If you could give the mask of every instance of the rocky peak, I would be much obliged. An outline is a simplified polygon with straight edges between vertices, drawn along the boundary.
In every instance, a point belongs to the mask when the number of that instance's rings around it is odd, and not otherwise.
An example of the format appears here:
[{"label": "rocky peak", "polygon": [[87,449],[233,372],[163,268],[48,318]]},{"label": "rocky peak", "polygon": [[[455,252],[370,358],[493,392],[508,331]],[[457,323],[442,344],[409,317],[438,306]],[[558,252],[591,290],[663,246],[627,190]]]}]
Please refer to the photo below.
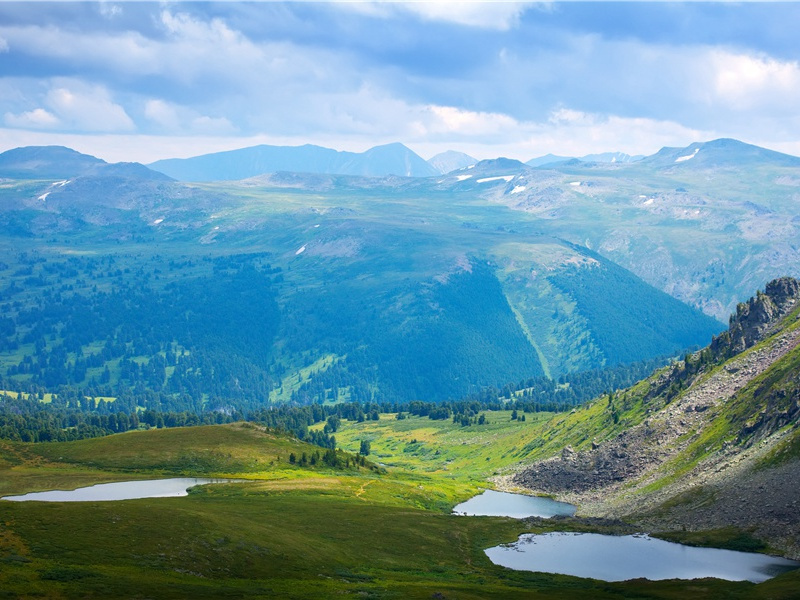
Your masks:
[{"label": "rocky peak", "polygon": [[721,334],[713,340],[711,348],[716,356],[724,355],[732,356],[747,349],[766,337],[774,325],[800,303],[800,282],[790,277],[783,277],[767,283],[764,292],[759,292],[748,301],[738,305],[736,313],[730,317],[729,330]]}]

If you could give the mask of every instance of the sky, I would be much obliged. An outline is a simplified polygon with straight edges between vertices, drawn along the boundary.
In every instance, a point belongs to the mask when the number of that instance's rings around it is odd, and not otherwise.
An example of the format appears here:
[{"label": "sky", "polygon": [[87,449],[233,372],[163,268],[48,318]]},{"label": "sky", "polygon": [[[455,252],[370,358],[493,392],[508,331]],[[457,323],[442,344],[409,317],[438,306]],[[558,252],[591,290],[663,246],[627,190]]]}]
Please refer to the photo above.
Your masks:
[{"label": "sky", "polygon": [[800,3],[535,2],[288,2],[0,2],[0,151],[27,145],[64,145],[107,160],[148,162],[263,144],[290,145],[312,144],[358,152],[385,143],[402,142],[426,159],[445,150],[458,150],[479,159],[502,156],[526,160],[549,153],[571,156],[610,151],[650,155],[665,146],[684,147],[694,142],[729,137],[800,156]]}]

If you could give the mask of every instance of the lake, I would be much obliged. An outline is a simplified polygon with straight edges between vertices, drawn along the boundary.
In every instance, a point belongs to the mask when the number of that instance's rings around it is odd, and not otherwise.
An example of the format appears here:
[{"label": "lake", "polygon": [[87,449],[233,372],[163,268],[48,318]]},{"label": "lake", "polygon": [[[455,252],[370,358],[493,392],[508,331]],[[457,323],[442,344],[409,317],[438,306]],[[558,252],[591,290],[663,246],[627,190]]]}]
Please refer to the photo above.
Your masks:
[{"label": "lake", "polygon": [[510,569],[563,574],[609,581],[621,581],[638,578],[654,580],[671,579],[692,579],[710,577],[734,581],[746,580],[758,583],[785,572],[800,567],[800,563],[779,557],[711,548],[692,547],[657,539],[644,535],[615,536],[587,533],[556,532],[543,534],[523,534],[516,543],[494,547],[484,551],[492,562]]},{"label": "lake", "polygon": [[571,516],[575,514],[576,509],[574,505],[553,500],[549,498],[487,490],[481,494],[454,507],[453,512],[460,515],[475,516],[503,516],[517,518],[535,517],[550,518],[557,515],[564,516]]},{"label": "lake", "polygon": [[226,479],[192,478],[171,478],[169,479],[131,481],[99,484],[68,491],[60,490],[37,492],[16,496],[8,496],[1,499],[13,501],[75,502],[96,501],[111,501],[146,498],[187,496],[189,487],[214,483],[226,483],[234,480]]}]

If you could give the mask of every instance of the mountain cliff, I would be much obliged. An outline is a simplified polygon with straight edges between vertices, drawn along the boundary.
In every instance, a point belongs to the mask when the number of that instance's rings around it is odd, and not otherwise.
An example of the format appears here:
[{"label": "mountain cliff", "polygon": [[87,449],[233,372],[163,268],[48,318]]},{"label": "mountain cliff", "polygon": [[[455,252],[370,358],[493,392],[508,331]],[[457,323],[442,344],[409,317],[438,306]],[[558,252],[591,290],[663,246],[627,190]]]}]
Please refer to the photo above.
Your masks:
[{"label": "mountain cliff", "polygon": [[533,440],[528,449],[538,460],[514,475],[513,482],[532,490],[553,494],[578,504],[582,514],[626,518],[650,529],[706,530],[730,527],[751,532],[785,554],[800,556],[800,519],[797,515],[797,489],[800,479],[800,283],[795,279],[783,278],[770,283],[732,316],[729,330],[718,336],[708,348],[690,355],[627,390],[606,396],[556,421],[546,440]]}]

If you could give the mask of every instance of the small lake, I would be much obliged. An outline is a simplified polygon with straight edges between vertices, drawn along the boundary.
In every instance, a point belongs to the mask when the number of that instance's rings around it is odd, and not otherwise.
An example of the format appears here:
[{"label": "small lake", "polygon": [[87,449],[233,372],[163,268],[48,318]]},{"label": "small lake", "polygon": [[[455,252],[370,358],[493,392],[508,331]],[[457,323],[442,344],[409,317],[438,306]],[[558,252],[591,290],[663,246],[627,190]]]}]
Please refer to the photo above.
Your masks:
[{"label": "small lake", "polygon": [[481,494],[454,507],[453,512],[460,515],[475,516],[503,516],[517,518],[535,517],[550,518],[554,516],[573,516],[577,510],[574,505],[553,500],[549,498],[487,490]]},{"label": "small lake", "polygon": [[757,584],[784,572],[799,568],[800,563],[783,558],[760,554],[710,548],[692,547],[653,538],[643,535],[615,536],[587,533],[554,532],[545,534],[523,534],[516,543],[491,548],[485,551],[492,563],[513,569],[570,575],[607,581],[621,581],[638,578],[653,580],[672,579],[692,579],[710,577],[733,581],[747,580]]},{"label": "small lake", "polygon": [[168,497],[178,497],[188,495],[188,489],[194,486],[216,483],[226,483],[232,481],[228,479],[188,478],[172,478],[168,479],[131,481],[99,484],[68,491],[60,490],[37,492],[16,496],[8,496],[1,499],[12,501],[76,502],[97,501],[112,501],[147,498]]}]

